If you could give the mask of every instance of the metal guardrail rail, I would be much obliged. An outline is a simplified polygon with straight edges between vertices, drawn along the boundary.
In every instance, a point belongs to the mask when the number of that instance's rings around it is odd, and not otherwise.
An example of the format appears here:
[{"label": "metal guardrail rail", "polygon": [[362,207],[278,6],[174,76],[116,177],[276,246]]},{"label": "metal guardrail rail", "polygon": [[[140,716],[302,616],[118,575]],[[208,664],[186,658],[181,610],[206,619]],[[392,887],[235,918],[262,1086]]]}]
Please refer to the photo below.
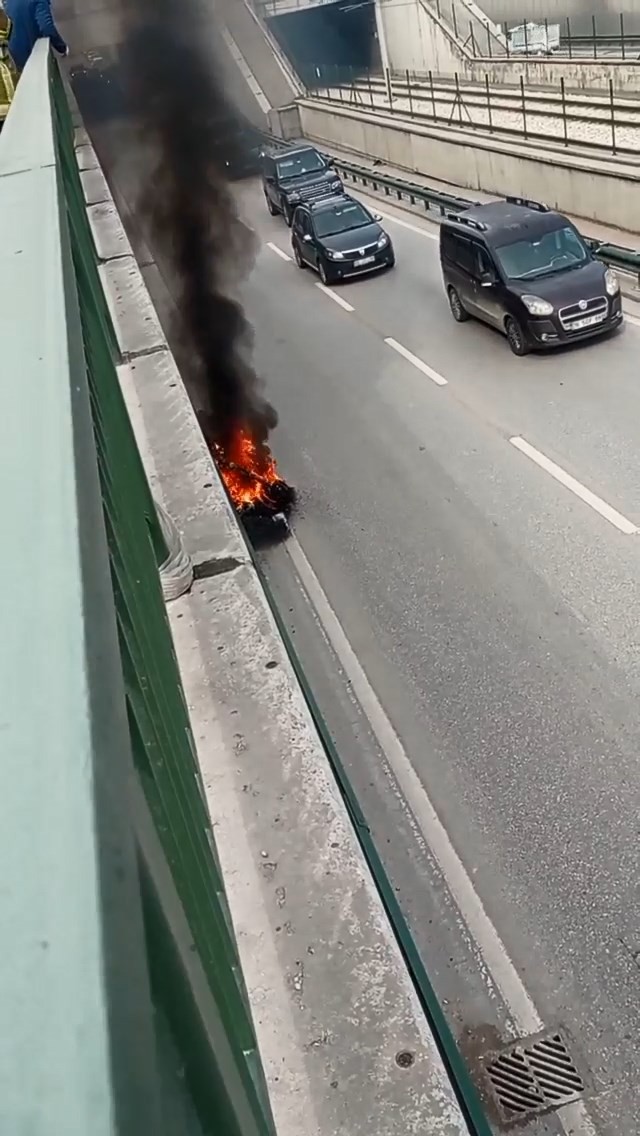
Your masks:
[{"label": "metal guardrail rail", "polygon": [[[466,209],[480,202],[434,189],[362,166],[344,159],[332,157],[337,169],[349,180],[375,192],[383,192],[386,197],[394,197],[399,201],[407,201],[412,205],[422,204],[426,213],[434,219],[442,218],[448,213]],[[602,261],[619,270],[634,275],[640,285],[640,251],[634,249],[602,242],[595,238],[583,233],[583,238]],[[264,135],[265,143],[272,146],[284,147],[288,144],[270,135]]]}]

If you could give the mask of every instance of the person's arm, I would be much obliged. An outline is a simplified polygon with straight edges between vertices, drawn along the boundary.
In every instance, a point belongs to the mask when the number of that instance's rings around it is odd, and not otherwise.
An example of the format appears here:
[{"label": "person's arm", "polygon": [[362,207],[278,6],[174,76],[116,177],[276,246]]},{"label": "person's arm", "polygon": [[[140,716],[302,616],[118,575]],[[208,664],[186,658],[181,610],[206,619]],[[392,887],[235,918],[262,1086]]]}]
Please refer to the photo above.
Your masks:
[{"label": "person's arm", "polygon": [[50,0],[36,0],[35,13],[35,18],[39,33],[42,38],[48,38],[54,48],[59,54],[63,55],[67,53],[67,45],[65,41],[58,31],[53,18]]}]

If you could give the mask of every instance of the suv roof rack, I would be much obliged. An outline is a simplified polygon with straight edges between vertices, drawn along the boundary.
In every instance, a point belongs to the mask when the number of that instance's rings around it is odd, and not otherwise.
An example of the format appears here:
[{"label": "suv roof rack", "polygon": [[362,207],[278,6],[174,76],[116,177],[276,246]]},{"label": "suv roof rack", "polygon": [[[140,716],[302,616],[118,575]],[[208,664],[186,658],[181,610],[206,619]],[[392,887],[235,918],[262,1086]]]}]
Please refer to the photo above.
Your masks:
[{"label": "suv roof rack", "polygon": [[449,213],[447,215],[447,219],[460,224],[465,225],[478,231],[485,232],[488,228],[487,224],[475,218],[462,215],[464,214]]},{"label": "suv roof rack", "polygon": [[516,196],[507,196],[505,200],[507,203],[523,207],[540,212],[549,212],[550,210],[548,205],[534,200]]}]

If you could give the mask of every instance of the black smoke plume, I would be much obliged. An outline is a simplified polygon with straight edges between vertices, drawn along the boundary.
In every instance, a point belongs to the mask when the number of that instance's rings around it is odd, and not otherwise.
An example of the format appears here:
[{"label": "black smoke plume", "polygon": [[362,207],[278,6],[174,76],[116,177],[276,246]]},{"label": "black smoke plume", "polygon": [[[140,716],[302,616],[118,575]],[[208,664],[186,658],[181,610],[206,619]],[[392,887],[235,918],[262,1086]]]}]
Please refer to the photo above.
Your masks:
[{"label": "black smoke plume", "polygon": [[229,292],[232,279],[253,260],[253,236],[240,219],[225,175],[238,156],[239,132],[233,129],[233,115],[218,85],[212,51],[212,14],[196,0],[140,0],[125,12],[125,56],[131,108],[140,133],[141,154],[150,155],[139,209],[172,279],[167,282],[176,300],[180,365],[209,443],[227,450],[238,428],[246,430],[260,448],[277,421],[276,412],[263,397],[261,383],[249,362],[251,335],[243,310]]}]

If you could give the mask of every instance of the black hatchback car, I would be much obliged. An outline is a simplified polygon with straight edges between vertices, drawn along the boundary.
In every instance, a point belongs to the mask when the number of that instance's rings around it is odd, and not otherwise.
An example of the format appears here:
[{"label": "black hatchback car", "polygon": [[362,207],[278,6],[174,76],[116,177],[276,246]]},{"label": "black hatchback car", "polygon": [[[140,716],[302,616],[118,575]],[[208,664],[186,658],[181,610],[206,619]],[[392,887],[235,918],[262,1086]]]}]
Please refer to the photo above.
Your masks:
[{"label": "black hatchback car", "polygon": [[619,284],[615,273],[596,258],[594,252],[567,218],[539,203],[520,198],[508,198],[504,201],[478,205],[444,219],[440,231],[440,254],[443,277],[453,318],[460,323],[472,316],[503,331],[514,354],[521,356],[533,349],[547,349],[609,332],[621,325],[623,318]]},{"label": "black hatchback car", "polygon": [[330,158],[324,156],[311,146],[300,146],[270,154],[265,152],[262,156],[262,185],[268,210],[271,215],[282,214],[288,226],[291,225],[296,206],[303,200],[311,201],[335,193],[342,194],[343,184]]},{"label": "black hatchback car", "polygon": [[295,259],[300,268],[311,267],[318,271],[321,281],[326,285],[341,279],[395,266],[395,255],[391,240],[377,219],[362,203],[346,194],[300,205],[295,212],[292,229],[292,246]]}]

